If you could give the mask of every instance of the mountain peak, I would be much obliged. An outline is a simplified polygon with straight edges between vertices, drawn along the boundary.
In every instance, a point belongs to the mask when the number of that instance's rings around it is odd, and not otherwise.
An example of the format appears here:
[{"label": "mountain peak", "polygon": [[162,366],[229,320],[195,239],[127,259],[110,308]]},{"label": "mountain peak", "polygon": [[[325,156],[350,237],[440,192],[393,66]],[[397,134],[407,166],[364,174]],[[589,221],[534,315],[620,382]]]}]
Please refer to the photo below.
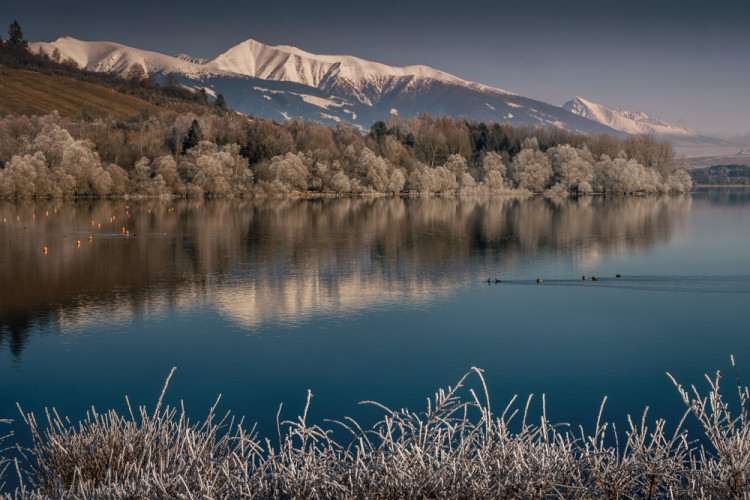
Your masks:
[{"label": "mountain peak", "polygon": [[695,137],[699,134],[680,125],[667,122],[651,116],[643,112],[609,108],[600,104],[594,103],[583,98],[578,96],[563,104],[563,108],[577,115],[597,122],[619,131],[631,134],[652,134],[664,138],[678,138]]}]

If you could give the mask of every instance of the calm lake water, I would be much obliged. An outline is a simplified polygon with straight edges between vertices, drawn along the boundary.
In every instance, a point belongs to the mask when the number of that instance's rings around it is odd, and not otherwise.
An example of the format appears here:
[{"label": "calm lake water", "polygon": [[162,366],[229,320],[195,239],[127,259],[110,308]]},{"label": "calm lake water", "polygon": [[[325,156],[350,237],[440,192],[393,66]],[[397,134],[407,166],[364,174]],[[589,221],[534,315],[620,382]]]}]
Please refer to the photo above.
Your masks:
[{"label": "calm lake water", "polygon": [[[452,198],[231,201],[46,202],[0,203],[0,344],[0,417],[18,419],[16,404],[39,415],[49,406],[77,421],[88,408],[126,410],[124,396],[153,408],[171,366],[178,368],[166,397],[173,404],[183,400],[191,416],[201,418],[221,393],[220,407],[258,423],[261,435],[275,436],[275,414],[283,401],[282,418],[295,418],[303,409],[308,388],[314,392],[310,415],[314,421],[351,416],[369,423],[382,413],[356,403],[374,399],[392,407],[422,410],[434,390],[454,383],[473,366],[484,368],[495,408],[501,410],[513,395],[546,394],[549,419],[592,428],[603,396],[608,396],[605,419],[620,422],[650,406],[650,416],[678,420],[685,408],[664,372],[669,371],[683,383],[705,387],[702,374],[729,369],[729,354],[735,355],[746,384],[750,379],[750,197],[748,190],[716,190],[675,197],[551,199]],[[15,429],[21,442],[29,439],[20,425]],[[598,282],[580,280],[582,275],[599,276]]]}]

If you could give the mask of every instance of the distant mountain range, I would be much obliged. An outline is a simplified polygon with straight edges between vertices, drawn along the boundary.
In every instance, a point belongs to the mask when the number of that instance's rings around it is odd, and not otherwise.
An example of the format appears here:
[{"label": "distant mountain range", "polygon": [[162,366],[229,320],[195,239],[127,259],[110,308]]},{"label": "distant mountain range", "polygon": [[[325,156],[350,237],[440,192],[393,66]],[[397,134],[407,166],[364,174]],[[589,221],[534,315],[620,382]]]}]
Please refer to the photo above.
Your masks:
[{"label": "distant mountain range", "polygon": [[212,96],[222,93],[230,107],[238,111],[280,121],[294,117],[331,123],[345,121],[368,129],[376,120],[387,120],[392,113],[405,117],[425,112],[432,114],[521,125],[555,126],[574,131],[622,135],[647,133],[676,142],[687,143],[714,141],[679,125],[671,124],[639,112],[611,109],[578,97],[561,107],[528,98],[500,89],[464,80],[426,66],[393,67],[350,56],[315,55],[290,46],[270,46],[249,39],[212,59],[197,59],[184,54],[171,56],[110,42],[89,42],[63,36],[52,43],[39,42],[30,44],[32,50],[41,49],[50,54],[57,48],[63,59],[71,58],[85,69],[123,74],[134,64],[140,63],[152,77],[163,81],[171,73],[182,84],[195,88],[205,88]]}]

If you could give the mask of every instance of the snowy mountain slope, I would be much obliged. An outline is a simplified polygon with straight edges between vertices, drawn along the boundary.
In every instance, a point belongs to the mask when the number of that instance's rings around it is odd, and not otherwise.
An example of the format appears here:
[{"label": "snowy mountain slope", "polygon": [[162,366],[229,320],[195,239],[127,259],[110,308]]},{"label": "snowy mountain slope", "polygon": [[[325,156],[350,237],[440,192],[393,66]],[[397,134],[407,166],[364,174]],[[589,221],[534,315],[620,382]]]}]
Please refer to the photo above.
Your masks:
[{"label": "snowy mountain slope", "polygon": [[272,119],[303,118],[328,122],[345,121],[369,128],[374,121],[387,119],[394,111],[403,116],[424,113],[523,125],[555,126],[583,132],[606,133],[620,133],[606,125],[555,106],[499,89],[468,81],[425,66],[394,67],[349,56],[316,55],[289,46],[270,46],[248,39],[209,61],[182,54],[175,57],[109,42],[86,42],[66,36],[50,43],[32,43],[32,50],[42,49],[49,54],[58,49],[62,59],[72,58],[82,67],[95,71],[110,71],[123,74],[135,63],[143,65],[147,73],[158,80],[168,73],[176,74],[180,82],[195,87],[206,87],[223,94],[228,104],[235,110]]},{"label": "snowy mountain slope", "polygon": [[641,112],[618,109],[613,109],[586,100],[580,97],[576,98],[563,104],[563,108],[568,110],[577,115],[587,118],[628,134],[653,134],[660,137],[687,138],[699,137],[697,133],[680,125],[669,123]]},{"label": "snowy mountain slope", "polygon": [[211,75],[211,71],[198,59],[194,59],[184,55],[174,57],[150,51],[138,49],[111,42],[91,42],[83,41],[70,37],[62,37],[51,43],[37,42],[29,44],[31,50],[36,51],[41,48],[45,53],[52,54],[55,49],[59,50],[62,60],[72,59],[81,67],[92,71],[105,72],[125,73],[131,66],[137,63],[142,65],[149,74],[157,72],[165,74],[171,72],[195,78]]}]

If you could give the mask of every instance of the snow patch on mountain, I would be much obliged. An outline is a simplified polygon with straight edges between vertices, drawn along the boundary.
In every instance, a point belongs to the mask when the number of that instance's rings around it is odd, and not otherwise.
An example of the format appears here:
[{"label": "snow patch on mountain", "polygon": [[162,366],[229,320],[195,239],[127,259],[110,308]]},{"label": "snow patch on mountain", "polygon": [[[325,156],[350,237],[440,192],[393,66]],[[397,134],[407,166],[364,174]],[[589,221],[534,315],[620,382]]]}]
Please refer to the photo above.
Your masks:
[{"label": "snow patch on mountain", "polygon": [[573,113],[605,125],[619,131],[631,134],[653,134],[660,137],[698,137],[697,133],[680,125],[669,123],[642,112],[609,108],[584,99],[580,97],[576,98],[563,104],[563,108]]}]

